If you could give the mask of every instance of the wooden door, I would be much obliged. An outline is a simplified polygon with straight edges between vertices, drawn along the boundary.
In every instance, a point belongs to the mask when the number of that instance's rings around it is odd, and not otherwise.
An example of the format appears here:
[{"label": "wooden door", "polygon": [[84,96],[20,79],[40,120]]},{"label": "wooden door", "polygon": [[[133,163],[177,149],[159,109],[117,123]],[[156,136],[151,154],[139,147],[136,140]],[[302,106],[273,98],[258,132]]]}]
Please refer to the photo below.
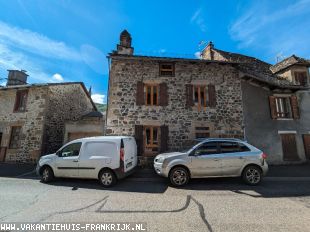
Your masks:
[{"label": "wooden door", "polygon": [[297,136],[294,134],[281,134],[282,143],[283,155],[283,160],[286,161],[297,161],[299,160],[299,156],[298,156],[296,140],[295,136]]},{"label": "wooden door", "polygon": [[310,135],[306,134],[308,135],[304,134],[306,135],[303,135],[304,146],[306,158],[308,160],[310,160]]}]

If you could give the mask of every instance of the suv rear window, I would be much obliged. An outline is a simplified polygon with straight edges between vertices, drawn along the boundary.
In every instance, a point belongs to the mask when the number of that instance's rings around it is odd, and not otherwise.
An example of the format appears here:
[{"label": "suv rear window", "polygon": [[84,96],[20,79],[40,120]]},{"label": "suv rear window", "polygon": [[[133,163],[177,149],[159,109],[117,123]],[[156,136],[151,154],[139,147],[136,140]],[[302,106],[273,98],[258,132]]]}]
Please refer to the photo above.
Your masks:
[{"label": "suv rear window", "polygon": [[246,152],[251,150],[245,145],[241,143],[239,143],[240,148],[240,152]]},{"label": "suv rear window", "polygon": [[240,148],[238,144],[239,143],[233,142],[224,141],[219,143],[220,147],[220,153],[231,153],[240,152]]}]

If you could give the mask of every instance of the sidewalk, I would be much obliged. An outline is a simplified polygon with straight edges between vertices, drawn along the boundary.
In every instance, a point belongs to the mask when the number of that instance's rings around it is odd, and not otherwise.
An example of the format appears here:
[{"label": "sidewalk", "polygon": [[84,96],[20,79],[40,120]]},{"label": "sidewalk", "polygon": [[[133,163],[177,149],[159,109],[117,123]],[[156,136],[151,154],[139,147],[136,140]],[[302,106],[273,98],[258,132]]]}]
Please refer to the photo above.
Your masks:
[{"label": "sidewalk", "polygon": [[[289,165],[269,166],[269,172],[267,173],[267,177],[274,178],[297,178],[310,177],[310,162],[305,164],[293,165]],[[21,177],[25,176],[30,177],[36,177],[35,168],[35,164],[24,164],[20,163],[16,164],[8,163],[0,163],[0,177]],[[129,179],[143,179],[144,181],[157,179],[159,180],[163,177],[158,176],[153,169],[149,168],[144,169],[140,168],[137,168],[136,172],[131,175]]]}]

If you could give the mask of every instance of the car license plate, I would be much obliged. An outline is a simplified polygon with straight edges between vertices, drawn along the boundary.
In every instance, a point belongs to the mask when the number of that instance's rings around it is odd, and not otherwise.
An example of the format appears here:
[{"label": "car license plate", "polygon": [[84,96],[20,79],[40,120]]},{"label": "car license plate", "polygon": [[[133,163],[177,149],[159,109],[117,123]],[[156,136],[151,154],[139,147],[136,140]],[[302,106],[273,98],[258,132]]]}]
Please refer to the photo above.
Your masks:
[{"label": "car license plate", "polygon": [[131,167],[132,166],[132,162],[130,162],[126,164],[126,168]]}]

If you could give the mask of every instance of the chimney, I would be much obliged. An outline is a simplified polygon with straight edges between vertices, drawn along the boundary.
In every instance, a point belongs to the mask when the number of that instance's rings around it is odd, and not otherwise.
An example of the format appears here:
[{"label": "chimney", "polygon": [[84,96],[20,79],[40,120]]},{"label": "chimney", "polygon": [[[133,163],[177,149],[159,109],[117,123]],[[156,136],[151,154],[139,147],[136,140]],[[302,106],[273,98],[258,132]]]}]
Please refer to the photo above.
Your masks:
[{"label": "chimney", "polygon": [[203,51],[201,57],[202,55],[202,59],[209,60],[214,60],[214,53],[213,48],[214,50],[214,45],[212,41],[210,41]]},{"label": "chimney", "polygon": [[131,45],[132,40],[131,35],[127,32],[129,31],[125,30],[121,32],[120,37],[120,44],[117,45],[117,54],[132,55],[133,55],[134,48]]},{"label": "chimney", "polygon": [[6,86],[22,85],[26,85],[27,83],[27,79],[28,75],[27,75],[25,70],[8,70],[8,78]]}]

